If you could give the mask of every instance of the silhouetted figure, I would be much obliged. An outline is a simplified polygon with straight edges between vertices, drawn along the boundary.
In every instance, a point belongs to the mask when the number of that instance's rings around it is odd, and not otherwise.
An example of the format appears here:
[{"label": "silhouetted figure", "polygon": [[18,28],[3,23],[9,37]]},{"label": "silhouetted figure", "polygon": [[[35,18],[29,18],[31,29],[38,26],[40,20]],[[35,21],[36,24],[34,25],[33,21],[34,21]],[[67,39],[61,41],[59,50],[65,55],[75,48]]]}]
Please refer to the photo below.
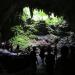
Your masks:
[{"label": "silhouetted figure", "polygon": [[12,53],[13,49],[13,46],[11,42],[10,46],[10,50]]},{"label": "silhouetted figure", "polygon": [[70,74],[70,62],[68,58],[69,48],[67,46],[63,46],[61,49],[61,57],[57,60],[56,65],[55,71],[56,73],[54,74],[59,75],[66,75]]},{"label": "silhouetted figure", "polygon": [[57,46],[55,44],[54,50],[55,62],[56,64],[57,56]]},{"label": "silhouetted figure", "polygon": [[69,52],[69,48],[67,46],[63,46],[61,49],[61,60],[64,61],[66,60]]},{"label": "silhouetted figure", "polygon": [[18,44],[15,51],[17,52],[17,56],[19,51],[19,46]]},{"label": "silhouetted figure", "polygon": [[0,41],[0,43],[0,49],[2,46]]},{"label": "silhouetted figure", "polygon": [[5,49],[5,42],[2,42],[1,44],[1,48],[4,49]]},{"label": "silhouetted figure", "polygon": [[33,49],[30,54],[31,62],[33,73],[35,75],[36,71],[36,64],[37,58],[36,59],[36,54],[35,50],[36,52],[36,47],[33,47]]},{"label": "silhouetted figure", "polygon": [[46,58],[45,63],[46,61],[46,68],[49,75],[53,75],[54,73],[54,62],[55,62],[54,58],[55,58],[53,54],[51,54],[51,48],[52,47],[48,46]]},{"label": "silhouetted figure", "polygon": [[68,57],[69,52],[69,48],[67,46],[63,46],[61,49],[61,57],[62,69],[62,73],[65,74],[70,74],[70,69],[71,71],[70,67],[71,63],[70,65],[70,61]]},{"label": "silhouetted figure", "polygon": [[71,53],[71,57],[74,58],[75,56],[75,46],[70,46]]},{"label": "silhouetted figure", "polygon": [[43,64],[44,64],[44,60],[45,54],[45,47],[44,45],[41,49],[40,54],[41,59]]},{"label": "silhouetted figure", "polygon": [[74,74],[75,74],[75,46],[70,46],[71,52],[71,64],[70,62],[71,66],[71,73]]},{"label": "silhouetted figure", "polygon": [[54,43],[54,51],[55,59],[55,63],[56,63],[58,51],[57,48],[58,39],[56,39]]},{"label": "silhouetted figure", "polygon": [[5,44],[5,49],[9,50],[10,48],[10,44],[11,43],[7,42]]}]

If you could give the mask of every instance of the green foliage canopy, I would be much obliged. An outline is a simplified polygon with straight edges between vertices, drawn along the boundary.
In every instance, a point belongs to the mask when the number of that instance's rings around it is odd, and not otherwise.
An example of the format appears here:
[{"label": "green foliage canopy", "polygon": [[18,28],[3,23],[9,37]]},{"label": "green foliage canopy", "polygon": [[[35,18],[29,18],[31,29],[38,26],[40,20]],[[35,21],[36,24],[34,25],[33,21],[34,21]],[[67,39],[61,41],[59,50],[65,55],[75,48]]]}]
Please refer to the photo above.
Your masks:
[{"label": "green foliage canopy", "polygon": [[[11,38],[10,38],[9,42],[10,41],[12,44],[13,42],[14,48],[17,44],[20,45],[21,48],[25,48],[29,46],[30,45],[30,41],[33,39],[36,39],[37,37],[37,33],[42,34],[49,34],[47,33],[52,31],[50,28],[50,31],[48,27],[47,29],[48,26],[53,25],[53,26],[57,25],[61,25],[64,21],[63,17],[62,16],[60,17],[54,15],[54,13],[51,13],[51,15],[47,15],[44,11],[40,9],[41,10],[35,9],[33,11],[33,16],[31,19],[30,11],[29,7],[25,7],[23,10],[23,14],[21,15],[21,19],[24,23],[25,21],[25,25],[20,25],[22,24],[14,26],[11,28],[11,30],[14,34],[15,35]],[[32,23],[27,23],[30,21],[32,21]]]}]

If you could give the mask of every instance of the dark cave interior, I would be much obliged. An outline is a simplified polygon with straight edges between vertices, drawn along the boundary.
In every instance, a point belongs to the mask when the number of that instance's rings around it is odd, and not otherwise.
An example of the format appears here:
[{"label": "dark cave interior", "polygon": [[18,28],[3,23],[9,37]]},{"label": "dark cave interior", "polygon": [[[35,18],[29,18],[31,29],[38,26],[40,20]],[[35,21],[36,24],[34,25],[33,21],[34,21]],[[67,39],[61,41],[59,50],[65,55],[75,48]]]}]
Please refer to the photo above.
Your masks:
[{"label": "dark cave interior", "polygon": [[[75,50],[74,52],[75,46],[75,8],[75,4],[74,0],[0,0],[0,61],[1,59],[0,66],[0,74],[4,75],[51,75],[61,75],[68,74],[72,75],[73,72],[75,75],[75,70],[73,69],[75,66]],[[37,22],[37,23],[32,20],[30,18],[26,20],[26,22],[19,20],[19,15],[22,15],[24,6],[25,7],[29,7],[30,11],[31,18],[33,17],[33,10],[36,9],[40,10],[41,8],[48,16],[48,17],[50,16],[50,12],[53,12],[54,14],[54,16],[58,16],[60,17],[63,16],[63,19],[67,21],[66,26],[64,25],[63,27],[62,25],[58,26],[53,26],[51,25],[50,27],[52,31],[49,34],[48,29],[49,29],[47,25],[44,21]],[[32,29],[31,25],[34,25],[33,29],[32,34],[30,31],[26,32],[25,27]],[[41,55],[42,50],[45,56],[45,60],[43,59],[42,58],[43,55]],[[33,47],[32,45],[26,47],[25,43],[29,44],[33,43]],[[12,37],[15,37],[10,40],[11,42],[9,43],[9,39]],[[39,33],[43,35],[40,37]],[[13,30],[15,31],[11,31],[11,27]],[[29,26],[24,26],[27,24]],[[40,46],[40,45],[44,45],[45,46]],[[67,24],[68,22],[68,26],[67,28]],[[33,38],[32,40],[29,38]],[[57,18],[59,18],[58,17],[54,17]],[[28,21],[29,23],[29,24],[27,23]],[[37,26],[35,26],[36,23]],[[22,48],[19,47],[22,46]],[[12,28],[14,27],[15,29]],[[12,42],[13,40],[13,43],[11,43]],[[22,49],[24,50],[19,50]],[[46,72],[47,69],[47,74]],[[37,38],[36,36],[37,34]],[[38,43],[38,47],[37,45]],[[14,67],[15,65],[15,69]],[[37,69],[36,68],[37,65]],[[19,71],[20,69],[20,73]],[[36,74],[34,73],[36,72]],[[21,24],[23,25],[20,25]],[[24,70],[21,70],[22,69]],[[37,70],[37,73],[36,71]],[[12,73],[13,72],[15,73]]]}]

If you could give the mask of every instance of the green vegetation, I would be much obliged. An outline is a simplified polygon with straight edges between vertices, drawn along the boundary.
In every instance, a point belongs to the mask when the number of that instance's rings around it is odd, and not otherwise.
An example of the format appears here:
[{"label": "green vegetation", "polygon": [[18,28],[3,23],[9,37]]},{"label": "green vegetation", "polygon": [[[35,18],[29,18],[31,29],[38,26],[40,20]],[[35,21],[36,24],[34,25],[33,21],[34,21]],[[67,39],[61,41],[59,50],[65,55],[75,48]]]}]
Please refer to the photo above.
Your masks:
[{"label": "green vegetation", "polygon": [[25,23],[22,25],[23,24],[17,25],[12,27],[11,30],[14,34],[15,35],[11,38],[10,39],[9,41],[12,43],[13,43],[14,48],[17,44],[20,45],[21,48],[25,48],[29,46],[30,45],[30,41],[34,39],[37,39],[37,36],[40,35],[45,35],[50,33],[48,32],[53,32],[51,28],[48,28],[48,26],[54,25],[52,26],[61,25],[64,21],[64,20],[62,16],[60,17],[54,15],[53,12],[49,17],[43,10],[39,9],[41,10],[35,9],[33,11],[33,17],[31,18],[30,12],[28,7],[25,7],[23,10],[23,14],[21,16],[21,20]]},{"label": "green vegetation", "polygon": [[9,41],[13,44],[14,48],[17,44],[20,45],[21,48],[26,48],[29,44],[30,40],[25,34],[23,30],[23,27],[21,25],[17,25],[11,28],[11,29],[14,34],[14,38],[13,36]]},{"label": "green vegetation", "polygon": [[24,34],[23,27],[21,25],[17,25],[13,27],[12,26],[11,30],[14,34],[15,35],[19,35],[17,34],[21,35],[19,34]]},{"label": "green vegetation", "polygon": [[[23,29],[22,25],[17,25],[13,27],[12,26],[11,30],[14,34],[14,36],[8,41],[13,44],[14,48],[18,45],[16,44],[20,45],[20,48],[23,49],[29,46],[30,46],[30,41],[33,39],[37,39],[37,36],[32,33],[36,31],[34,29],[36,28],[32,27],[34,28],[33,31],[30,30],[31,26],[30,24],[29,28],[27,24],[27,26]],[[28,31],[24,31],[25,28],[25,30],[28,29],[26,30]]]},{"label": "green vegetation", "polygon": [[20,45],[20,48],[25,48],[29,46],[30,44],[30,40],[27,36],[23,35],[16,35],[18,36],[14,36],[14,37],[10,39],[10,42],[14,44],[13,45],[15,48],[17,44]]},{"label": "green vegetation", "polygon": [[[34,9],[33,11],[33,15],[32,20],[37,21],[45,21],[47,25],[58,25],[62,23],[64,21],[62,16],[59,17],[54,15],[54,13],[50,13],[52,14],[48,16],[43,10],[39,9]],[[30,14],[29,7],[25,7],[23,10],[23,13],[21,17],[22,20],[25,21],[29,18],[31,18]]]},{"label": "green vegetation", "polygon": [[48,19],[48,15],[42,10],[34,9],[33,14],[32,20],[33,19],[35,21],[46,21],[44,20]]},{"label": "green vegetation", "polygon": [[21,18],[24,22],[25,21],[29,18],[31,18],[30,14],[30,10],[29,7],[25,7],[24,9],[23,7],[23,15],[22,13]]},{"label": "green vegetation", "polygon": [[51,18],[49,17],[46,21],[47,24],[50,25],[58,25],[62,24],[63,20],[63,17],[56,17],[58,16]]}]

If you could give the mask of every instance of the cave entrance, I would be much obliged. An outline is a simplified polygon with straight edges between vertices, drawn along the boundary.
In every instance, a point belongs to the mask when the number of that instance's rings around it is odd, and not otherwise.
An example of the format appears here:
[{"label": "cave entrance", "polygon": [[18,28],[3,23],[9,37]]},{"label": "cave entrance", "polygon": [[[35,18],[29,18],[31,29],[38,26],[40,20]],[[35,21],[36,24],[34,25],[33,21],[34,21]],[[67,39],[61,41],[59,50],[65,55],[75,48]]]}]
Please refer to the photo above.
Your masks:
[{"label": "cave entrance", "polygon": [[68,28],[68,23],[64,18],[64,16],[59,16],[54,14],[56,13],[52,12],[48,12],[50,13],[48,14],[42,9],[36,9],[36,8],[31,11],[32,10],[28,7],[24,7],[23,10],[23,12],[22,13],[18,15],[18,21],[17,19],[18,25],[16,25],[12,27],[11,26],[11,30],[14,34],[15,35],[8,40],[13,43],[14,47],[15,46],[18,44],[22,47],[20,48],[25,48],[32,45],[34,46],[35,45],[43,45],[58,42],[56,41],[62,38],[65,37],[67,38],[68,35],[70,35],[70,33],[68,33],[70,30],[69,26]]}]

